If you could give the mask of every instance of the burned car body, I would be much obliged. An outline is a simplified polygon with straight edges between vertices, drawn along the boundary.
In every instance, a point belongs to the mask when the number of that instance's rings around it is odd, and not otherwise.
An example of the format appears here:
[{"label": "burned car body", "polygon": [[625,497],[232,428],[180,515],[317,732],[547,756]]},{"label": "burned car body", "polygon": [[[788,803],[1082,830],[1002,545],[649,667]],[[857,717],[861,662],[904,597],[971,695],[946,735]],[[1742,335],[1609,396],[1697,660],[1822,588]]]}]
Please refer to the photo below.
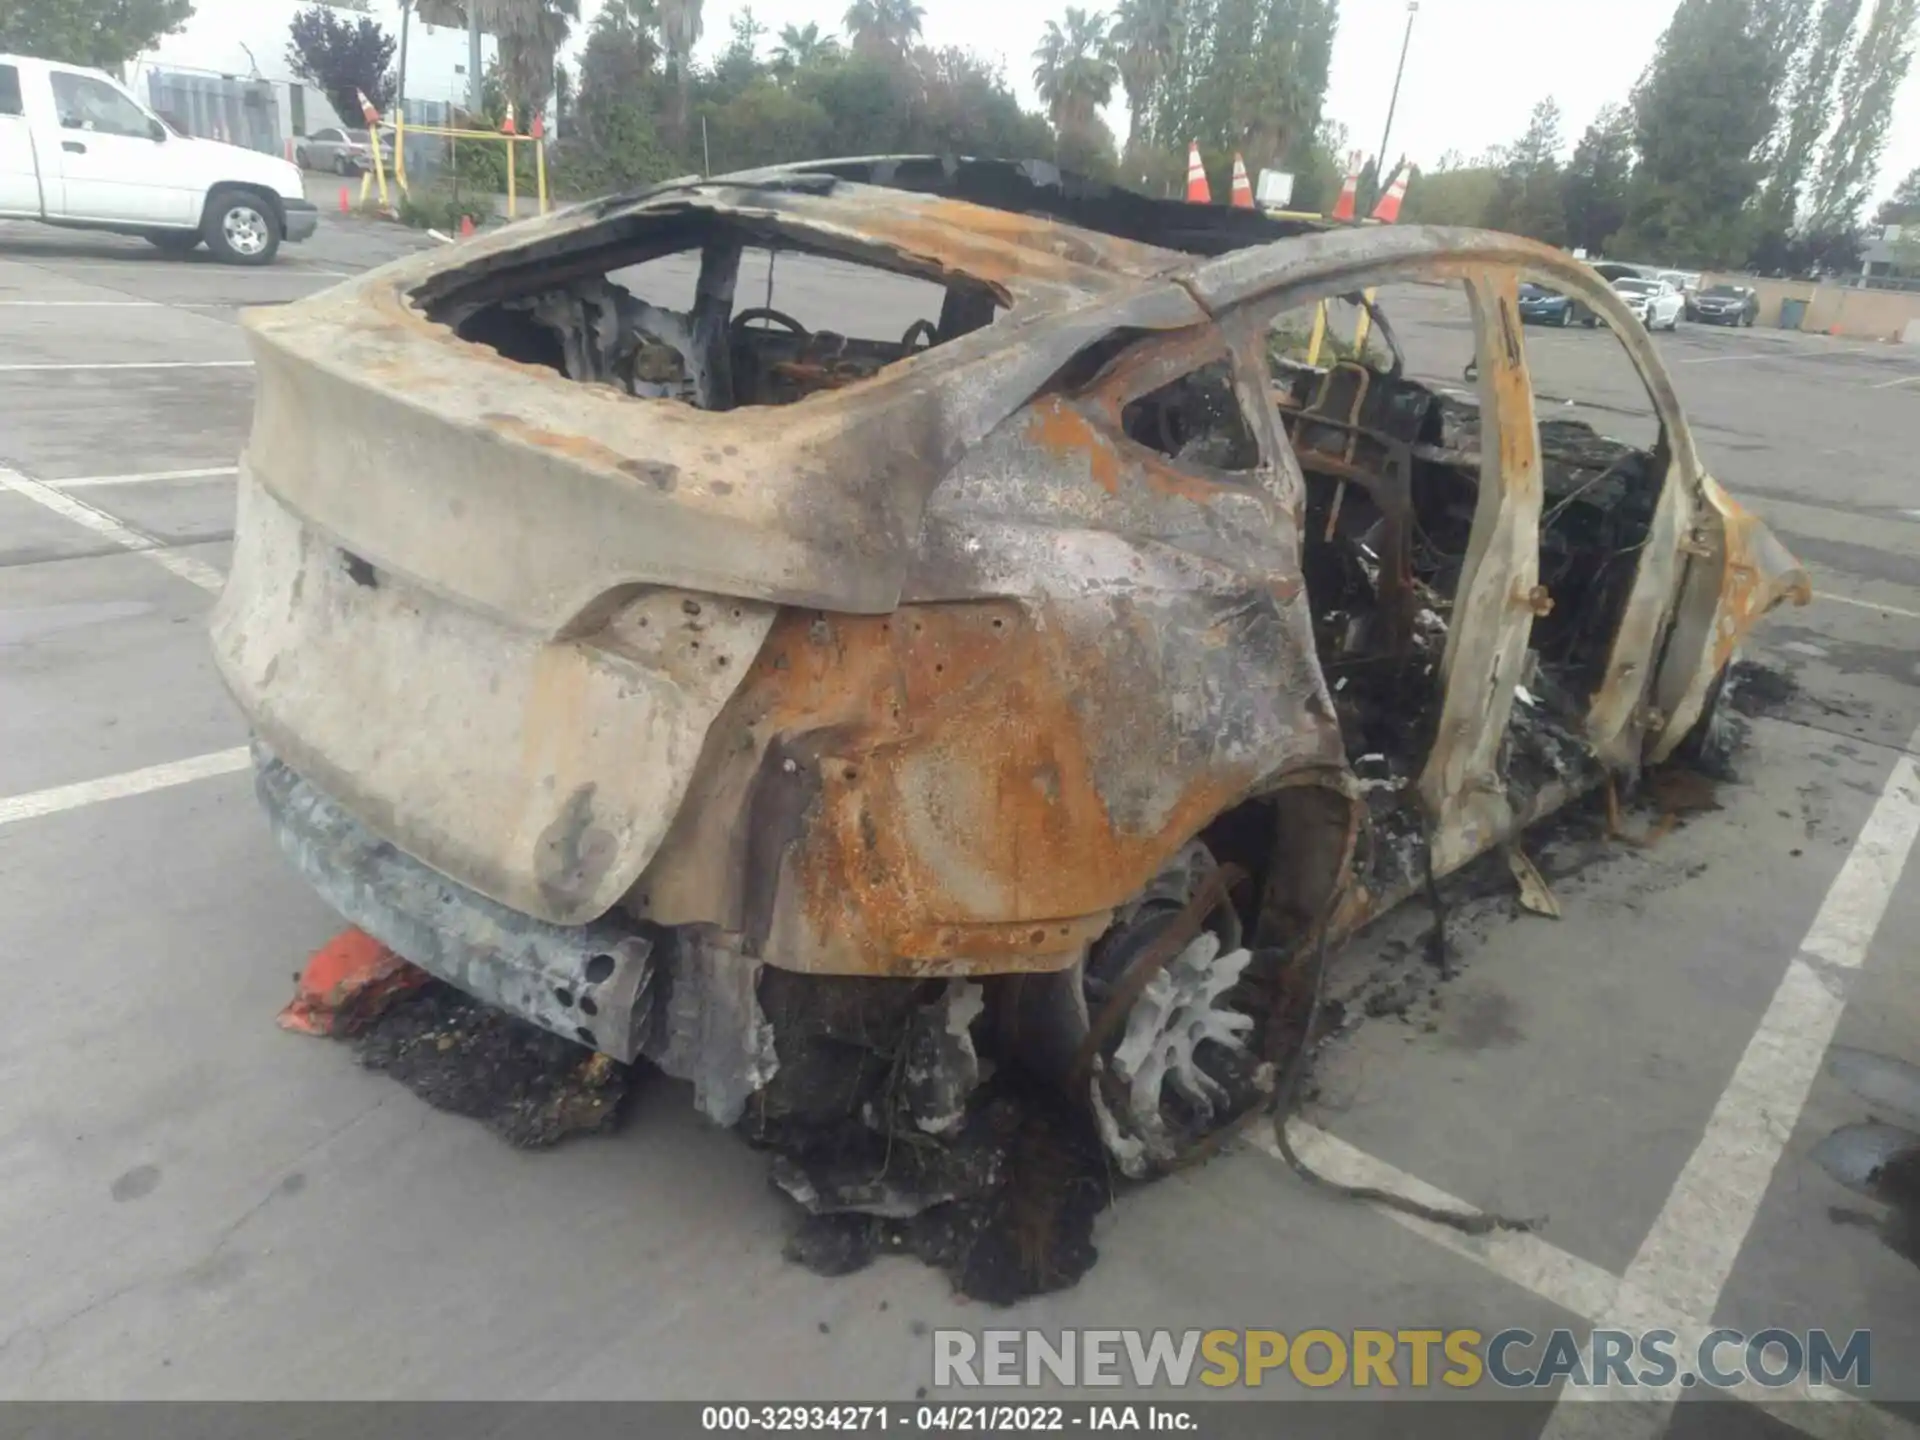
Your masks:
[{"label": "burned car body", "polygon": [[[1414,227],[1268,231],[1041,182],[1010,167],[856,161],[669,186],[576,208],[408,260],[246,321],[260,377],[229,580],[213,625],[220,668],[260,740],[260,791],[287,853],[343,915],[439,977],[588,1047],[693,1079],[702,1108],[721,1121],[867,1103],[844,1086],[788,1089],[839,1045],[926,1137],[953,1134],[988,1049],[1093,1089],[1106,1143],[1129,1172],[1149,1170],[1225,1098],[1205,1059],[1245,1047],[1233,996],[1253,961],[1352,930],[1432,874],[1446,875],[1600,778],[1664,758],[1701,722],[1741,635],[1807,580],[1773,538],[1706,476],[1660,360],[1606,282],[1558,252],[1505,235]],[[1266,327],[1281,311],[1409,277],[1462,283],[1474,314],[1479,400],[1462,407],[1397,370],[1271,366]],[[1535,421],[1516,298],[1522,277],[1537,278],[1608,320],[1645,379],[1663,435],[1647,453]],[[939,308],[892,342],[803,327],[740,292],[743,252],[845,260],[939,286]],[[676,254],[697,268],[685,309],[641,299],[615,273]],[[1142,987],[1127,979],[1198,907],[1204,918]],[[1148,243],[1164,215],[1182,249]]]}]

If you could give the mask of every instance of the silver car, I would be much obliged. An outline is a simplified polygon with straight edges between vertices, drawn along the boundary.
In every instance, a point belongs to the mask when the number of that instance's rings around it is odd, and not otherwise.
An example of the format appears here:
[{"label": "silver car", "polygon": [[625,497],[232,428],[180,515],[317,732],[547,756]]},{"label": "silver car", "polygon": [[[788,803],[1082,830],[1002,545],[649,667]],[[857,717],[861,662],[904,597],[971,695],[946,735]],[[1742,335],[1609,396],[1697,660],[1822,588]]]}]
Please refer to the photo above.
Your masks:
[{"label": "silver car", "polygon": [[[372,165],[371,139],[368,130],[344,130],[334,126],[318,130],[298,143],[295,153],[296,163],[304,170],[319,170],[350,176],[361,174]],[[382,147],[391,147],[390,134],[382,134]]]}]

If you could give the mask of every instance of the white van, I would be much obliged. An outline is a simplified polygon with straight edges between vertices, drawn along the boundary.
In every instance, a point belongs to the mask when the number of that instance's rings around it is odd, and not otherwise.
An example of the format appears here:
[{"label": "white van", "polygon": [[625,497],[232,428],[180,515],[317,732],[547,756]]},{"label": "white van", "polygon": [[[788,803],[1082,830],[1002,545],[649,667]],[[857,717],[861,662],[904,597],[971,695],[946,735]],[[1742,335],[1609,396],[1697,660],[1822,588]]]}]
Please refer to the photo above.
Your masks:
[{"label": "white van", "polygon": [[283,241],[303,242],[318,228],[318,208],[306,199],[300,172],[281,157],[179,134],[102,71],[26,57],[0,55],[0,218],[38,220],[51,225],[142,235],[168,254],[184,255],[204,241],[222,261],[258,266],[272,262]]}]

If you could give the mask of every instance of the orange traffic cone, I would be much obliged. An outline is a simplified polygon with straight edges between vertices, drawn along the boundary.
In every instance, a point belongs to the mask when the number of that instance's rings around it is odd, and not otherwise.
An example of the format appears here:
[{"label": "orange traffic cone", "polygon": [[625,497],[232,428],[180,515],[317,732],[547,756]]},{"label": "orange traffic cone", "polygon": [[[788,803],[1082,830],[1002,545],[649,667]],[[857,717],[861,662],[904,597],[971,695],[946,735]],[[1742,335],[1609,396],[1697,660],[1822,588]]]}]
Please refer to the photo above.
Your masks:
[{"label": "orange traffic cone", "polygon": [[510,100],[506,103],[504,119],[501,128],[501,133],[511,136],[517,135],[517,128],[514,104]]},{"label": "orange traffic cone", "polygon": [[1254,208],[1254,197],[1242,156],[1236,152],[1233,161],[1231,188],[1231,205],[1242,208]]},{"label": "orange traffic cone", "polygon": [[1376,207],[1371,218],[1384,223],[1394,223],[1398,220],[1410,179],[1410,166],[1403,164],[1396,172],[1393,180]]},{"label": "orange traffic cone", "polygon": [[341,213],[346,214],[351,213],[351,206],[349,188],[343,185],[339,192],[339,209]]},{"label": "orange traffic cone", "polygon": [[1192,203],[1211,203],[1210,189],[1196,140],[1190,143],[1186,200]]},{"label": "orange traffic cone", "polygon": [[459,229],[459,233],[462,238],[471,237],[475,232],[475,225],[471,215],[463,215]]},{"label": "orange traffic cone", "polygon": [[1361,157],[1356,153],[1350,157],[1349,170],[1336,203],[1329,218],[1339,221],[1353,221],[1355,216]]},{"label": "orange traffic cone", "polygon": [[544,113],[536,113],[533,118],[530,133],[532,138],[537,141],[545,139]]}]

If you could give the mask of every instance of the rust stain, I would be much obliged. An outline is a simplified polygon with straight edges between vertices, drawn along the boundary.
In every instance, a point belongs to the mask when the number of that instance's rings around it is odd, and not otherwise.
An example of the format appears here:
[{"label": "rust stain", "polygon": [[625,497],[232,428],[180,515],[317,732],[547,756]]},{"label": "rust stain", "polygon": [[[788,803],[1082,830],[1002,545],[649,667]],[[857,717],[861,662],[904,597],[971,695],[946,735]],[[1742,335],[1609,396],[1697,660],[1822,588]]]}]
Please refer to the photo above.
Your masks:
[{"label": "rust stain", "polygon": [[1078,452],[1087,456],[1092,479],[1111,495],[1118,494],[1120,465],[1114,442],[1104,434],[1080,411],[1062,397],[1051,396],[1033,406],[1029,432],[1032,443],[1054,454]]},{"label": "rust stain", "polygon": [[[1228,765],[1200,767],[1149,831],[1119,826],[1103,798],[1094,755],[1113,753],[1112,716],[1138,713],[1112,692],[1131,680],[1108,672],[1102,656],[1013,602],[969,602],[862,617],[789,610],[779,617],[732,708],[757,739],[747,765],[774,752],[804,755],[819,789],[781,871],[787,883],[765,958],[776,964],[822,955],[849,973],[914,974],[935,962],[962,961],[974,973],[1044,969],[1066,963],[1193,833],[1242,796],[1257,777]],[[1140,765],[1164,768],[1169,748],[1135,735]],[[772,886],[780,877],[762,874],[747,883]]]}]

